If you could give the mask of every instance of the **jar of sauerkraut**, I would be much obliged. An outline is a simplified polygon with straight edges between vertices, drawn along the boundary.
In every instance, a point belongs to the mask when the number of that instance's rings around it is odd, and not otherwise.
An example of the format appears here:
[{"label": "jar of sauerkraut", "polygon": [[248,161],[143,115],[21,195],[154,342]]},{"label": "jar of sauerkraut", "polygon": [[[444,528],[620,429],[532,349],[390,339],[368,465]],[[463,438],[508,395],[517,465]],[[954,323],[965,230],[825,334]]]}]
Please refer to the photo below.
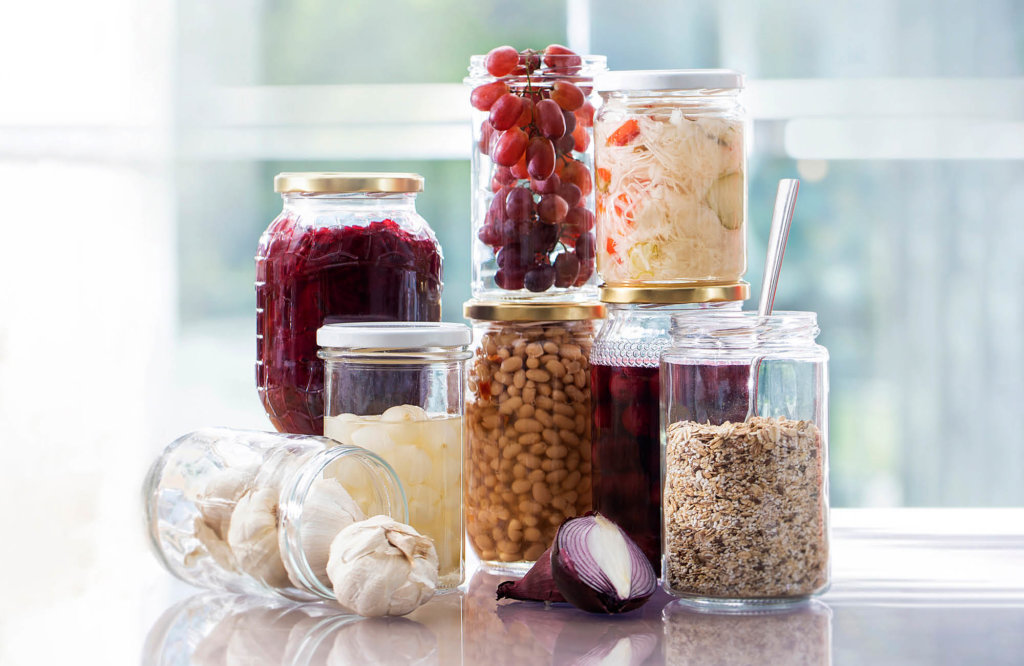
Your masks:
[{"label": "jar of sauerkraut", "polygon": [[604,102],[595,119],[595,152],[597,272],[608,286],[670,286],[685,283],[727,283],[739,281],[745,271],[746,197],[745,114],[738,100],[744,76],[731,70],[653,70],[608,72],[597,76],[594,83]]}]

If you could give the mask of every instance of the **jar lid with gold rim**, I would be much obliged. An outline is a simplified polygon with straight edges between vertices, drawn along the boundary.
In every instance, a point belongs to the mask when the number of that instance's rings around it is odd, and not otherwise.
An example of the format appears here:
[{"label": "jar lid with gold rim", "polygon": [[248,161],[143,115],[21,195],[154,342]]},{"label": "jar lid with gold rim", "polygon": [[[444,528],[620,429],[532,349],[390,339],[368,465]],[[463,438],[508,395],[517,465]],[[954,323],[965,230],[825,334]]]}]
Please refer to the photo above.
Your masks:
[{"label": "jar lid with gold rim", "polygon": [[464,304],[464,315],[467,319],[494,321],[578,321],[604,318],[605,308],[601,303],[591,302],[574,302],[516,303],[475,301],[471,300]]},{"label": "jar lid with gold rim", "polygon": [[600,302],[612,304],[674,304],[705,303],[729,301],[741,301],[749,298],[749,285],[745,280],[732,283],[700,285],[644,287],[616,287],[601,285],[599,289]]},{"label": "jar lid with gold rim", "polygon": [[274,179],[274,192],[283,193],[334,194],[366,192],[383,193],[415,193],[423,191],[424,177],[414,173],[362,172],[284,172],[276,175]]}]

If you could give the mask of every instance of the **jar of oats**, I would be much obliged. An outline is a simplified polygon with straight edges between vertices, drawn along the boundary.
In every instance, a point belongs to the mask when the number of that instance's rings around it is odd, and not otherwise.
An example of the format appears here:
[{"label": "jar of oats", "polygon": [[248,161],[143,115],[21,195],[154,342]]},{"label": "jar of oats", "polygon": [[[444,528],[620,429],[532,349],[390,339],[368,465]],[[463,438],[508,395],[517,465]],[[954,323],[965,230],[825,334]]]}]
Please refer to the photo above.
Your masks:
[{"label": "jar of oats", "polygon": [[474,326],[474,355],[469,368],[466,413],[468,436],[465,507],[469,543],[486,567],[523,572],[551,545],[560,522],[591,510],[591,400],[589,355],[596,327],[605,309],[598,303],[508,304],[469,301],[463,310]]},{"label": "jar of oats", "polygon": [[793,603],[823,592],[829,583],[827,350],[814,342],[819,330],[814,312],[779,312],[760,318],[757,312],[715,312],[674,317],[671,346],[661,356],[663,471],[663,582],[668,591],[693,604],[738,606]]}]

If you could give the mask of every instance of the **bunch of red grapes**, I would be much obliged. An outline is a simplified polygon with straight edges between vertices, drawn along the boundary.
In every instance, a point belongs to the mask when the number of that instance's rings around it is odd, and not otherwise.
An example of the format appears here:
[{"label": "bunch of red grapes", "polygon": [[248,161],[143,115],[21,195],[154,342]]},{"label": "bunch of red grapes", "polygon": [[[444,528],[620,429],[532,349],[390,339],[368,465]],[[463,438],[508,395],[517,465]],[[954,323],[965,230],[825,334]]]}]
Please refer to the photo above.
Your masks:
[{"label": "bunch of red grapes", "polygon": [[593,185],[590,169],[573,154],[582,153],[589,147],[594,108],[586,99],[590,89],[579,76],[583,59],[565,46],[551,45],[541,52],[502,46],[489,51],[484,62],[488,73],[497,79],[473,89],[470,102],[478,110],[490,113],[482,123],[478,149],[496,165],[490,185],[494,195],[485,219],[476,236],[494,251],[497,265],[494,281],[501,289],[543,292],[554,286],[561,288],[584,285],[593,273],[595,257],[594,213],[585,206]]}]

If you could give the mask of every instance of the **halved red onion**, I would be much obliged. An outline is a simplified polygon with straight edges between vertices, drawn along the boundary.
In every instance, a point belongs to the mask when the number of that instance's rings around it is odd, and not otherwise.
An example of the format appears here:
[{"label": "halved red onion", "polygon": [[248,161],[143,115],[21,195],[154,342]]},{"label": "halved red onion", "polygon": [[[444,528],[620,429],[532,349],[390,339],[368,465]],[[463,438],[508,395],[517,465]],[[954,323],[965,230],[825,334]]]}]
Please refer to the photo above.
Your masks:
[{"label": "halved red onion", "polygon": [[641,550],[620,527],[597,512],[565,520],[559,528],[551,552],[551,572],[557,589],[565,599],[580,609],[595,613],[623,613],[642,606],[657,589],[657,575]]}]

